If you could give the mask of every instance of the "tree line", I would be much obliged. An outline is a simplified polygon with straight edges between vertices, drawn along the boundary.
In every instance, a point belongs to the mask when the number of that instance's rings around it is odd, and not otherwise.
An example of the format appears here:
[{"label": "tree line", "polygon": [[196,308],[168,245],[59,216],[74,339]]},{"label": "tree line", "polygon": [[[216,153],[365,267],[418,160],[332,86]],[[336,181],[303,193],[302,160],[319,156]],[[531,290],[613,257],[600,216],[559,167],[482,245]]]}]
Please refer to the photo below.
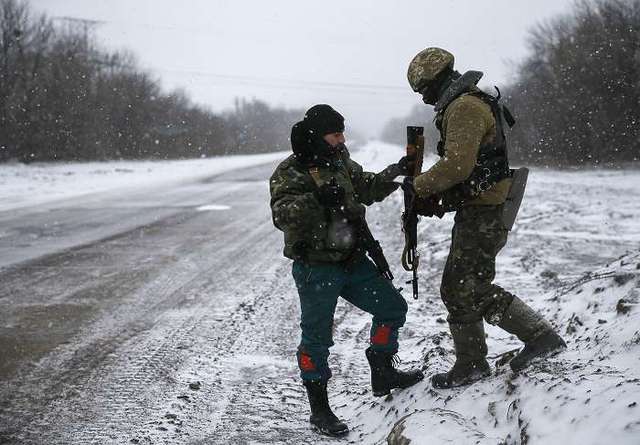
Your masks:
[{"label": "tree line", "polygon": [[640,0],[595,0],[575,3],[572,13],[540,25],[531,31],[529,41],[529,55],[519,67],[517,81],[509,90],[509,101],[519,120],[512,134],[512,150],[517,158],[532,163],[551,165],[610,165],[640,161]]},{"label": "tree line", "polygon": [[[640,0],[582,0],[575,3],[569,13],[538,25],[530,31],[528,39],[528,54],[517,67],[515,81],[504,89],[506,102],[516,117],[517,123],[509,135],[511,159],[518,163],[564,167],[628,165],[640,161]],[[394,125],[417,123],[415,109],[410,116],[389,124],[382,136],[393,142],[405,143],[390,127]]]},{"label": "tree line", "polygon": [[405,117],[391,119],[383,126],[380,136],[381,140],[388,143],[403,145],[407,143],[407,135],[406,126],[424,126],[425,147],[425,151],[431,150],[436,154],[436,147],[440,137],[439,133],[432,123],[435,114],[430,106],[426,106],[421,102],[413,106],[409,113]]},{"label": "tree line", "polygon": [[260,101],[237,100],[233,109],[223,113],[215,113],[191,102],[185,93],[180,91],[164,93],[157,80],[137,66],[133,56],[125,52],[110,52],[99,47],[84,23],[59,24],[45,15],[31,13],[27,0],[0,0],[0,161],[17,160],[24,162],[64,160],[89,160],[154,158],[169,159],[243,153],[257,153],[288,149],[289,129],[303,111],[271,107]]}]

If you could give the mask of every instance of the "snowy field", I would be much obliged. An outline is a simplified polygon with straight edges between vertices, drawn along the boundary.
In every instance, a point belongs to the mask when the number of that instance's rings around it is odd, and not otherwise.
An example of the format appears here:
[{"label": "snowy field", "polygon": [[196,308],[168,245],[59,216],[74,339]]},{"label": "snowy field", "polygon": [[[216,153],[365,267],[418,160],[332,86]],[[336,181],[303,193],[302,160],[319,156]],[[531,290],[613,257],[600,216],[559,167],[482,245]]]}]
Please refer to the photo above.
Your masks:
[{"label": "snowy field", "polygon": [[[137,204],[144,215],[163,204],[154,223],[53,255],[8,268],[0,277],[6,288],[0,292],[0,312],[11,318],[0,324],[0,334],[7,335],[41,314],[60,318],[43,325],[51,345],[36,362],[24,365],[7,386],[2,381],[0,412],[0,443],[26,443],[79,443],[212,444],[244,443],[465,444],[639,444],[640,428],[640,172],[611,170],[576,172],[533,170],[518,221],[498,261],[497,281],[550,319],[568,343],[568,351],[515,376],[502,361],[520,342],[496,328],[488,327],[489,360],[496,372],[487,380],[459,390],[433,390],[427,380],[381,400],[371,397],[366,356],[370,317],[342,301],[335,316],[335,343],[330,360],[335,375],[329,385],[331,404],[352,429],[343,441],[329,440],[308,431],[308,409],[294,359],[299,336],[297,299],[288,261],[281,257],[282,237],[270,224],[266,171],[248,171],[244,176],[231,172],[214,181],[210,176],[283,158],[283,154],[185,161],[0,166],[0,216],[5,218],[46,204],[52,216],[74,201],[70,222],[81,216],[105,219],[107,214],[131,218],[113,202],[127,195],[129,213]],[[367,215],[374,235],[379,238],[410,306],[407,324],[400,333],[402,366],[422,366],[428,376],[448,368],[454,360],[444,307],[438,296],[439,281],[449,245],[452,217],[420,221],[421,297],[415,302],[404,282],[409,276],[399,265],[403,239],[400,230],[402,196],[398,191],[385,202],[371,207]],[[402,156],[402,148],[373,141],[352,155],[368,170],[377,171]],[[83,200],[103,194],[110,198],[85,206]]]}]

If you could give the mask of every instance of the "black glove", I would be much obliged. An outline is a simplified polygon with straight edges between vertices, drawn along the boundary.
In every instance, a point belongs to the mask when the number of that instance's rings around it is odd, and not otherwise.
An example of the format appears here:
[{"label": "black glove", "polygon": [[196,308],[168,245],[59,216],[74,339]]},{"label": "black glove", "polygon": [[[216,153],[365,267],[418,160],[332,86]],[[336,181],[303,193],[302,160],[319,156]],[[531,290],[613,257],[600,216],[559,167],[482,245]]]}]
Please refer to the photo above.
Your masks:
[{"label": "black glove", "polygon": [[413,175],[415,170],[416,162],[416,154],[408,155],[402,157],[397,163],[399,169],[401,174],[406,176],[409,175]]},{"label": "black glove", "polygon": [[333,208],[340,207],[344,201],[345,195],[345,189],[337,183],[336,179],[332,178],[330,182],[322,184],[316,191],[316,197],[322,206]]},{"label": "black glove", "polygon": [[412,203],[413,208],[418,215],[429,217],[436,216],[439,218],[443,217],[445,213],[440,202],[440,197],[434,194],[429,196],[425,198],[421,198],[416,195],[414,197]]},{"label": "black glove", "polygon": [[401,185],[403,191],[407,192],[412,196],[416,195],[415,194],[415,189],[413,184],[414,178],[413,176],[406,176],[403,181]]}]

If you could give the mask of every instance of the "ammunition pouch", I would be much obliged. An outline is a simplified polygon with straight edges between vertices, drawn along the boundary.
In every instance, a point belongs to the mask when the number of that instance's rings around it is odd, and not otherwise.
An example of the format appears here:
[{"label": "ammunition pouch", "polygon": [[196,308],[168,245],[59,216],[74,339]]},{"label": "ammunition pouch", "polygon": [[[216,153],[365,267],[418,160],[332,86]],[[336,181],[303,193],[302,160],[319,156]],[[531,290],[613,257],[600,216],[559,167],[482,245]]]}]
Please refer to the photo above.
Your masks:
[{"label": "ammunition pouch", "polygon": [[513,173],[509,166],[506,156],[492,156],[493,147],[487,143],[485,156],[479,155],[476,166],[467,180],[447,190],[443,195],[443,205],[446,212],[458,210],[464,203],[476,198],[482,193],[488,190],[496,184],[504,179],[512,177]]}]

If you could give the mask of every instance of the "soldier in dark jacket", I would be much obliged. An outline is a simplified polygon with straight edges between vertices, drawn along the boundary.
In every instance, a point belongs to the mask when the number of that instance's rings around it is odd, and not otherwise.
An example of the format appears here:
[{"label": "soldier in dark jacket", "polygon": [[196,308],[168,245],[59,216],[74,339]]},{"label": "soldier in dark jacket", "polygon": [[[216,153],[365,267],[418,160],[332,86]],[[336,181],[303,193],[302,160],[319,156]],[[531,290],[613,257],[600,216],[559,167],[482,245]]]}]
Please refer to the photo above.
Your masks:
[{"label": "soldier in dark jacket", "polygon": [[468,384],[490,374],[490,367],[486,360],[487,350],[483,319],[517,336],[526,345],[510,363],[512,369],[517,372],[525,367],[534,359],[565,348],[565,343],[546,320],[516,296],[494,283],[496,255],[507,243],[508,230],[503,223],[503,208],[512,183],[508,162],[506,141],[502,131],[503,109],[494,98],[475,87],[483,73],[470,71],[462,75],[453,69],[454,59],[452,54],[440,48],[427,48],[414,57],[409,67],[408,80],[413,90],[422,95],[425,104],[433,105],[436,112],[436,125],[440,131],[441,139],[438,148],[440,159],[423,174],[415,178],[413,184],[416,194],[428,202],[439,202],[444,210],[456,210],[450,251],[444,270],[441,287],[441,297],[449,313],[448,319],[456,353],[456,360],[452,369],[445,373],[434,375],[431,380],[434,387],[445,388]]},{"label": "soldier in dark jacket", "polygon": [[398,330],[405,322],[407,304],[390,280],[382,276],[376,266],[367,256],[361,239],[366,205],[381,201],[397,188],[394,178],[407,172],[412,159],[406,157],[377,174],[365,172],[361,166],[351,159],[345,146],[343,117],[328,105],[316,105],[307,111],[303,120],[292,127],[291,138],[293,154],[279,165],[270,179],[271,206],[274,225],[284,232],[284,255],[294,261],[292,272],[300,298],[302,336],[297,355],[301,376],[307,391],[311,408],[311,424],[321,432],[330,435],[344,435],[349,428],[335,416],[329,407],[326,388],[331,372],[327,360],[332,342],[333,317],[338,297],[342,297],[357,307],[373,315],[369,347],[365,352],[370,365],[373,392],[376,397],[388,394],[392,388],[405,388],[422,380],[423,374],[420,370],[401,371],[394,368],[393,358],[398,348]]}]

